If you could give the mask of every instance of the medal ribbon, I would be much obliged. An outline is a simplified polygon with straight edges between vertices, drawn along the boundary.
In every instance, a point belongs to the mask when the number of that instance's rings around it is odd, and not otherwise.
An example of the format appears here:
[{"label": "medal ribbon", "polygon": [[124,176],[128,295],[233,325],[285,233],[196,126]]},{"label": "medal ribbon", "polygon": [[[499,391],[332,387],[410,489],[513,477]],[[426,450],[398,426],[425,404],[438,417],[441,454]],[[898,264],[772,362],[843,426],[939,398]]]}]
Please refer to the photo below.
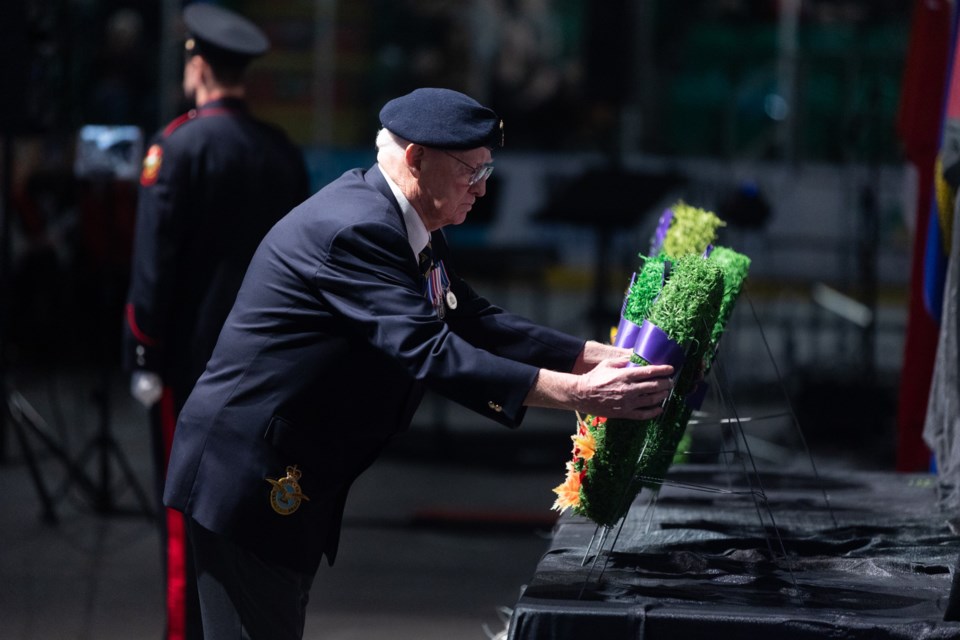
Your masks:
[{"label": "medal ribbon", "polygon": [[450,283],[449,278],[442,260],[438,260],[433,265],[426,275],[426,296],[433,306],[439,318],[445,317],[445,296],[450,287]]}]

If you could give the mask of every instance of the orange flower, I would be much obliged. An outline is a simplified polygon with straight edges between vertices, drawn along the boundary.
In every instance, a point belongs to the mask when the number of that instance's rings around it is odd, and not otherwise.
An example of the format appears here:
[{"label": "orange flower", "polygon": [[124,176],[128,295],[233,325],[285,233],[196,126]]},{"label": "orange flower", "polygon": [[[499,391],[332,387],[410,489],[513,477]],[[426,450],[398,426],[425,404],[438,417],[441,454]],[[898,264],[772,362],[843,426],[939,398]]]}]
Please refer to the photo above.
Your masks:
[{"label": "orange flower", "polygon": [[573,461],[566,464],[567,470],[567,474],[565,482],[552,490],[558,495],[552,509],[563,512],[567,508],[580,506],[580,498],[581,474],[574,467]]},{"label": "orange flower", "polygon": [[590,432],[582,435],[574,435],[571,438],[574,443],[574,454],[585,461],[591,460],[595,453],[596,443],[594,437]]}]

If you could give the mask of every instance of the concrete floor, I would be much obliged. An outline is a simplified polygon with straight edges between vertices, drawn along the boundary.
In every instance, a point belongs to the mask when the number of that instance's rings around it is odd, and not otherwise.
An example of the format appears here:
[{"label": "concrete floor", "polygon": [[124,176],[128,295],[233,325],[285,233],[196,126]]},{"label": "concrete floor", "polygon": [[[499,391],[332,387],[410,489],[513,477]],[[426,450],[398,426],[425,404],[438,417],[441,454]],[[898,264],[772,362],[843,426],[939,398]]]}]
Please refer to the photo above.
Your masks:
[{"label": "concrete floor", "polygon": [[[526,436],[489,423],[450,437],[441,448],[430,423],[439,414],[428,406],[419,425],[357,482],[349,503],[339,556],[334,568],[322,567],[314,583],[305,637],[329,640],[379,639],[408,640],[491,638],[505,629],[506,617],[545,549],[553,518],[551,488],[561,482],[573,419],[552,411],[533,417]],[[0,467],[0,540],[0,636],[6,640],[160,640],[164,623],[159,537],[152,520],[143,515],[98,512],[89,495],[68,479],[65,468],[32,431],[27,431],[44,482],[54,496],[55,523],[44,522],[44,510],[15,431],[7,429],[5,462]],[[98,387],[96,377],[78,373],[40,373],[20,378],[18,391],[37,413],[42,427],[76,459],[97,432],[99,416],[89,394]],[[150,494],[151,480],[146,414],[126,396],[120,380],[111,380],[110,430],[141,489]],[[117,511],[138,511],[140,503],[113,457],[108,457],[112,475],[110,494]],[[488,438],[499,447],[518,444],[495,464],[478,464],[479,441]],[[556,452],[556,464],[546,464],[535,450],[525,461],[515,455],[535,442],[548,443],[542,450]],[[94,448],[82,465],[95,479],[101,450]]]}]

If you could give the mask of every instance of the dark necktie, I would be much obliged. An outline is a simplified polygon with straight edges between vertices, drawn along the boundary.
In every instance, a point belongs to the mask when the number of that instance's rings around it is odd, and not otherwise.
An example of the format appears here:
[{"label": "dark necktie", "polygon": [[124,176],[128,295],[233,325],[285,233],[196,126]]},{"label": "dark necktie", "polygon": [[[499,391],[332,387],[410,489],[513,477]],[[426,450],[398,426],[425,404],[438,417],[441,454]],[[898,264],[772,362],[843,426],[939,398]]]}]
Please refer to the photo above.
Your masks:
[{"label": "dark necktie", "polygon": [[432,268],[434,263],[433,260],[432,243],[428,241],[428,243],[420,253],[418,258],[421,275],[426,276]]}]

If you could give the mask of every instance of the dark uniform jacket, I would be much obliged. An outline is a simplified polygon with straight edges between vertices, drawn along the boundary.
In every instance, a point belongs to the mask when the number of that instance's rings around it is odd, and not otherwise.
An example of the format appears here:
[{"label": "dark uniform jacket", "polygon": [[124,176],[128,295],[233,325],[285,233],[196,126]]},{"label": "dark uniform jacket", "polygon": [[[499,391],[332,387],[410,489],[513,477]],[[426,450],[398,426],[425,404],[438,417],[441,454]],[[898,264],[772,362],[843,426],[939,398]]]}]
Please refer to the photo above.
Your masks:
[{"label": "dark uniform jacket", "polygon": [[[257,250],[210,361],[179,417],[166,486],[164,503],[193,517],[202,526],[229,537],[266,558],[307,573],[315,571],[324,552],[332,564],[336,552],[343,509],[350,484],[368,467],[393,435],[407,428],[426,387],[507,426],[518,426],[526,410],[521,406],[541,367],[569,372],[585,341],[537,325],[493,306],[457,277],[441,231],[431,234],[436,259],[444,263],[457,302],[441,320],[423,293],[423,279],[409,242],[401,211],[379,168],[349,171],[288,214],[268,234]],[[271,490],[295,465],[303,498],[294,512],[282,516],[271,506]]]},{"label": "dark uniform jacket", "polygon": [[173,390],[176,403],[182,403],[213,350],[220,328],[230,309],[250,259],[263,236],[279,218],[310,195],[303,154],[279,129],[253,118],[241,99],[225,99],[211,102],[176,119],[154,137],[146,155],[139,193],[131,281],[127,299],[123,357],[125,370],[142,369],[157,372]]}]

